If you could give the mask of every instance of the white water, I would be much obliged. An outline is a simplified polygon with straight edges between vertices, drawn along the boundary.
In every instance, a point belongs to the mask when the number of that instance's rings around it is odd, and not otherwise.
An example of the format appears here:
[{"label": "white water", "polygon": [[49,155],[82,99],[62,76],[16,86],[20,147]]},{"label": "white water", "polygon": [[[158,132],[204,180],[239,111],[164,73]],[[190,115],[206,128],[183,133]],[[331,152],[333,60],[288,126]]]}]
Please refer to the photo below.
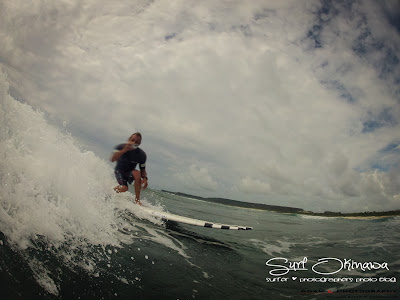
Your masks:
[{"label": "white water", "polygon": [[103,161],[90,152],[80,150],[72,138],[67,133],[63,133],[48,124],[45,120],[42,113],[33,110],[29,105],[18,102],[8,94],[8,85],[4,75],[1,71],[0,79],[0,182],[2,187],[0,194],[0,221],[1,229],[11,241],[20,248],[25,248],[30,245],[30,239],[38,235],[46,236],[55,245],[79,237],[93,244],[111,244],[116,245],[120,242],[114,237],[116,229],[113,201],[109,201],[112,196],[110,189],[113,183],[111,168]]},{"label": "white water", "polygon": [[9,244],[25,257],[38,283],[50,293],[57,295],[59,287],[41,259],[32,257],[27,249],[44,249],[50,251],[72,269],[77,267],[82,268],[96,276],[96,264],[101,260],[111,261],[110,247],[115,248],[132,243],[138,238],[133,234],[124,234],[119,231],[126,231],[132,233],[136,230],[142,230],[149,233],[146,238],[163,245],[178,252],[183,257],[187,257],[182,248],[175,245],[169,237],[145,224],[141,224],[139,228],[131,222],[122,217],[125,212],[129,211],[141,219],[146,219],[157,224],[161,224],[160,220],[150,216],[138,215],[132,202],[132,196],[128,193],[116,195],[112,188],[115,184],[112,167],[93,153],[81,149],[70,135],[47,123],[43,114],[26,104],[19,102],[9,95],[7,78],[0,67],[0,231],[4,233]]}]

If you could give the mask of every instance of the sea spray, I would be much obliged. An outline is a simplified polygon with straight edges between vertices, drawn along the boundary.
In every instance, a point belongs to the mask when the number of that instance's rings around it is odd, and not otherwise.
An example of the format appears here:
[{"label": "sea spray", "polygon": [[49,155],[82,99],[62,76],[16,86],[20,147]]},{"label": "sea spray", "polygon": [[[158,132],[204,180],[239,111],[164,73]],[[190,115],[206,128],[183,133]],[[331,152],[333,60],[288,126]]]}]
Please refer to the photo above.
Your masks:
[{"label": "sea spray", "polygon": [[65,242],[68,238],[79,236],[94,244],[119,244],[113,237],[116,230],[113,202],[107,200],[114,196],[109,189],[113,182],[111,168],[102,160],[98,158],[91,152],[80,150],[71,136],[48,124],[41,113],[32,109],[29,105],[21,103],[11,97],[7,92],[8,86],[5,81],[4,74],[1,72],[0,133],[0,181],[2,188],[0,193],[1,213],[0,221],[3,229],[13,243],[23,248],[28,246],[30,238],[38,234],[48,237],[53,241]]},{"label": "sea spray", "polygon": [[[131,193],[117,194],[111,189],[115,184],[112,167],[93,153],[89,151],[82,150],[69,133],[48,124],[43,113],[13,98],[8,92],[8,85],[5,74],[0,70],[0,234],[3,250],[9,247],[13,250],[7,252],[13,257],[3,257],[4,270],[11,270],[6,261],[16,256],[24,270],[24,278],[32,277],[47,293],[60,296],[68,290],[68,286],[74,284],[74,278],[83,276],[87,282],[101,282],[104,275],[126,283],[127,271],[131,278],[140,278],[141,271],[132,266],[126,269],[120,267],[113,262],[120,253],[114,249],[128,246],[136,241],[141,244],[146,240],[160,244],[176,252],[187,261],[189,257],[184,251],[185,247],[173,237],[160,230],[154,229],[147,221],[162,226],[162,220],[141,214],[136,210]],[[95,286],[99,293],[111,291],[108,287]],[[138,218],[146,221],[137,226]],[[143,203],[150,205],[144,197]],[[155,196],[148,192],[153,201]]]},{"label": "sea spray", "polygon": [[[118,220],[113,199],[115,195],[110,187],[113,185],[112,168],[91,152],[81,150],[70,135],[48,124],[41,112],[33,110],[29,105],[19,102],[9,95],[5,73],[0,70],[0,231],[4,233],[10,245],[20,251],[32,248],[50,252],[69,264],[72,268],[76,266],[86,266],[88,270],[93,269],[99,257],[89,260],[99,254],[104,256],[104,246],[121,246],[117,235]],[[57,290],[50,273],[41,260],[32,257],[32,251],[21,252],[29,262],[35,277],[47,291],[57,295]]]}]

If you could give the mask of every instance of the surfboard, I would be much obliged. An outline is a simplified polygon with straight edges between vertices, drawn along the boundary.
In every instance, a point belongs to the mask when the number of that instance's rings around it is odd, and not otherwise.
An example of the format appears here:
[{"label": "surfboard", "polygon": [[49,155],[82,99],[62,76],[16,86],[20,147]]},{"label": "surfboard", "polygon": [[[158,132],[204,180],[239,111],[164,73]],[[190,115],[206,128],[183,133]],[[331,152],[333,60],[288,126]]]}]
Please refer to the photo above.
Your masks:
[{"label": "surfboard", "polygon": [[171,221],[197,226],[209,228],[223,229],[228,230],[252,230],[253,227],[234,225],[230,225],[217,223],[206,221],[191,218],[177,215],[157,210],[151,208],[138,205],[138,208],[147,213],[153,216],[160,218],[164,221]]}]

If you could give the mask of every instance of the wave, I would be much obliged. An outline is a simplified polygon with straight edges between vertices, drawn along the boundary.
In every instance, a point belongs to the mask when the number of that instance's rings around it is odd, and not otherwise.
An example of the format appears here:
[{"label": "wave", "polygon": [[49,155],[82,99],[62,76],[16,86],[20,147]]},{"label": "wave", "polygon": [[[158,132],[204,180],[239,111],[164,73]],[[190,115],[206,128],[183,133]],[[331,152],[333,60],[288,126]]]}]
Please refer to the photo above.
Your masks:
[{"label": "wave", "polygon": [[[117,235],[119,221],[116,212],[112,191],[112,171],[105,161],[101,160],[91,152],[82,150],[68,132],[62,132],[47,123],[42,113],[25,104],[18,101],[9,95],[6,76],[0,69],[0,183],[2,187],[0,193],[0,229],[5,235],[10,246],[19,251],[31,248],[39,249],[43,247],[67,259],[69,264],[82,264],[81,254],[87,254],[94,251],[92,245],[102,246],[111,245],[117,247],[122,244]],[[31,268],[37,279],[47,290],[55,294],[57,289],[48,278],[47,270],[39,260],[31,256],[25,258],[30,262]]]},{"label": "wave", "polygon": [[341,217],[332,217],[318,216],[310,215],[298,214],[296,215],[304,219],[317,220],[336,220],[340,218]]},{"label": "wave", "polygon": [[0,220],[1,228],[13,244],[23,249],[31,245],[30,240],[38,235],[46,236],[56,244],[66,242],[77,236],[94,244],[111,244],[118,245],[118,241],[113,237],[116,230],[114,209],[113,202],[108,200],[113,196],[109,190],[112,183],[111,169],[105,162],[97,157],[91,152],[81,150],[70,135],[62,132],[47,123],[42,113],[34,110],[29,105],[18,102],[8,94],[8,86],[5,75],[1,72],[0,79],[0,180],[2,187],[0,194]]},{"label": "wave", "polygon": [[[66,269],[96,277],[110,264],[111,256],[118,249],[132,243],[140,237],[163,245],[174,250],[183,257],[188,258],[181,245],[173,238],[154,228],[154,224],[161,225],[161,220],[135,214],[131,193],[117,194],[111,189],[115,184],[112,167],[108,163],[91,152],[81,148],[70,134],[51,125],[47,122],[44,115],[27,104],[19,102],[10,95],[6,76],[0,68],[0,230],[2,246],[16,252],[30,270],[37,283],[50,294],[59,295],[61,283],[59,279],[58,268]],[[7,266],[7,257],[2,257],[0,265]],[[127,217],[127,211],[133,212],[134,219]],[[140,219],[147,219],[153,226],[145,222],[141,224]]]},{"label": "wave", "polygon": [[290,242],[278,240],[274,241],[265,241],[257,239],[250,239],[249,241],[253,244],[255,248],[259,249],[265,253],[271,256],[278,254],[286,253],[290,252],[291,247],[295,244]]}]

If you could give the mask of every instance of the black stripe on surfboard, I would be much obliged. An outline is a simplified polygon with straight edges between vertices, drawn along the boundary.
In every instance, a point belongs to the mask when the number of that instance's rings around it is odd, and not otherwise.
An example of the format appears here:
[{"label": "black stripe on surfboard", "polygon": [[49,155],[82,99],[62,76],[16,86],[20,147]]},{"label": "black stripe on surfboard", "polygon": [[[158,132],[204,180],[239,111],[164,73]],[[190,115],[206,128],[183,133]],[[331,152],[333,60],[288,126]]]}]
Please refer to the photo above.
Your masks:
[{"label": "black stripe on surfboard", "polygon": [[[236,227],[237,227],[237,230],[251,230],[254,228],[250,227],[238,226],[234,226],[224,225],[217,224],[206,222],[205,224],[204,222],[204,227],[209,228],[217,228],[229,230],[230,229],[236,229]],[[215,225],[217,226],[214,226]]]}]

